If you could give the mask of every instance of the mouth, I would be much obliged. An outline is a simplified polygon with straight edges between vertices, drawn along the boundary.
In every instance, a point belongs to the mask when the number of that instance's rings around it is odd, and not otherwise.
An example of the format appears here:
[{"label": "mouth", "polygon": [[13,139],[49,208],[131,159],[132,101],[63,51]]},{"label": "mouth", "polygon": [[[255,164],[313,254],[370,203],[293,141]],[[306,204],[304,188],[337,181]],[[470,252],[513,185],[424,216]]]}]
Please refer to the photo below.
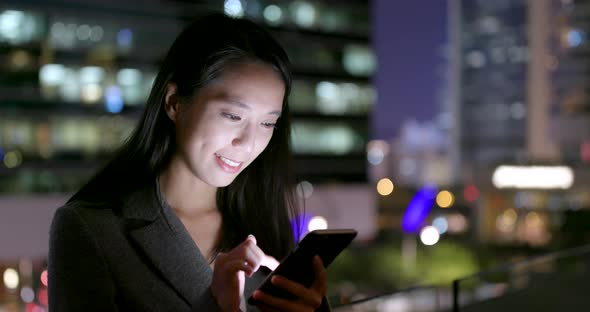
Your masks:
[{"label": "mouth", "polygon": [[233,173],[238,172],[243,162],[232,160],[217,154],[215,154],[218,163],[223,170],[230,173]]}]

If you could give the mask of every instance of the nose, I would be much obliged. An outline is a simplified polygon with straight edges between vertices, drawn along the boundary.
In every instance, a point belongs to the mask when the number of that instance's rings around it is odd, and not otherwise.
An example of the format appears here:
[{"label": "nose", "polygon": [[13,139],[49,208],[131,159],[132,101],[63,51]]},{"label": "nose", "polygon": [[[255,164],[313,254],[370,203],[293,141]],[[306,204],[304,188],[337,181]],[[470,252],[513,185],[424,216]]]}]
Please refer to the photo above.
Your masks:
[{"label": "nose", "polygon": [[255,127],[246,124],[243,128],[242,127],[232,141],[232,146],[242,148],[245,152],[250,153],[254,150],[256,134],[255,136]]}]

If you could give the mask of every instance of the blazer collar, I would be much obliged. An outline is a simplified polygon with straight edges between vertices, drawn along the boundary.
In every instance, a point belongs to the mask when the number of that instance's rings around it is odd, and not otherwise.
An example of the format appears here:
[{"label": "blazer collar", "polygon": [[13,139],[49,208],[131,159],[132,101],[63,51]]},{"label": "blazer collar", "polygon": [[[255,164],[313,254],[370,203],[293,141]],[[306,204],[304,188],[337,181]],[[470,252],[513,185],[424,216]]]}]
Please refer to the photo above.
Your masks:
[{"label": "blazer collar", "polygon": [[[182,223],[160,194],[157,180],[156,183],[149,183],[123,199],[122,214],[133,226],[129,226],[128,230],[131,238],[154,266],[177,292],[191,305],[205,295],[208,291],[212,276],[212,270]],[[149,221],[137,223],[137,220]]]}]

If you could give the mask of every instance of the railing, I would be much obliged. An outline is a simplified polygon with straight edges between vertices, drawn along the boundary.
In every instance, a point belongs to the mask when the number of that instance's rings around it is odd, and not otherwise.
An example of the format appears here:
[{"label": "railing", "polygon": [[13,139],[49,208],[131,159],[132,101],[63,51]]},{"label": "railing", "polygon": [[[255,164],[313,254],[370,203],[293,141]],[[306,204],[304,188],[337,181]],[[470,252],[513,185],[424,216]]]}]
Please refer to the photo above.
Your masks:
[{"label": "railing", "polygon": [[354,301],[350,303],[337,306],[333,304],[334,305],[333,312],[355,312],[359,311],[366,312],[383,312],[387,311],[402,312],[432,312],[449,311],[452,305],[452,291],[450,287],[421,286],[423,287],[417,287],[405,289],[392,293],[369,297]]},{"label": "railing", "polygon": [[590,297],[587,296],[590,289],[590,244],[578,247],[564,250],[503,265],[455,280],[447,287],[429,286],[410,288],[387,294],[365,298],[341,305],[333,304],[335,312],[383,312],[474,312],[493,312],[532,311],[538,312],[551,311],[565,312],[574,311],[590,311]]},{"label": "railing", "polygon": [[572,311],[590,311],[590,300],[587,296],[590,282],[590,244],[578,247],[555,252],[513,263],[509,263],[504,265],[453,281],[453,312],[467,312],[476,311],[480,312],[495,311],[509,312],[514,311],[557,311],[561,312]]}]

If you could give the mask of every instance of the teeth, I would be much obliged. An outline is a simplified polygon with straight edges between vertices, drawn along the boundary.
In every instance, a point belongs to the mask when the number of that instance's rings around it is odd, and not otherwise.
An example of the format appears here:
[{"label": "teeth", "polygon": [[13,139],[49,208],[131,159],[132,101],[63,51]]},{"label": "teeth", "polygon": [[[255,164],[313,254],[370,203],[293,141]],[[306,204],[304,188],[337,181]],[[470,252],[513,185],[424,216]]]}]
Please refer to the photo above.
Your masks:
[{"label": "teeth", "polygon": [[240,164],[239,162],[235,162],[226,158],[222,156],[219,156],[218,154],[218,156],[222,161],[230,166],[235,167],[239,166]]}]

